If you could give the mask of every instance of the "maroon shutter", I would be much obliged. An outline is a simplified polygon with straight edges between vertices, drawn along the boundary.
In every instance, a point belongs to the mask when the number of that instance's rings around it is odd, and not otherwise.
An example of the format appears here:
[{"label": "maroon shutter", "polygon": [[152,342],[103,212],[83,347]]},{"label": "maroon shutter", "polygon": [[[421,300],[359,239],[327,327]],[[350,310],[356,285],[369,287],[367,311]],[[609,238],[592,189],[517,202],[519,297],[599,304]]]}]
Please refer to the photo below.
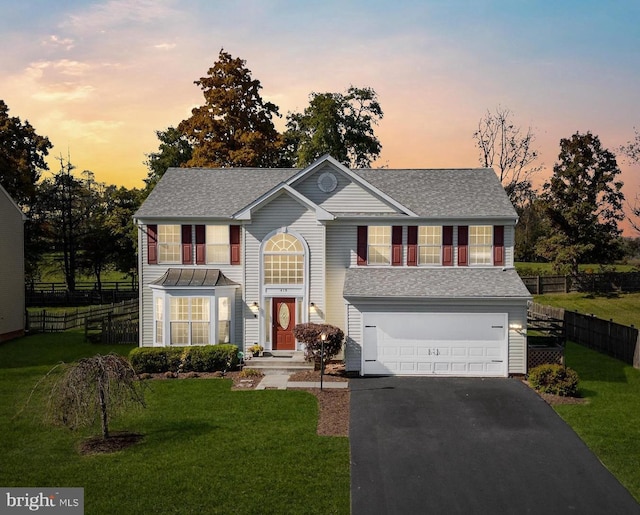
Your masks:
[{"label": "maroon shutter", "polygon": [[368,226],[357,226],[357,264],[362,266],[367,264],[367,252]]},{"label": "maroon shutter", "polygon": [[241,261],[240,256],[240,225],[230,225],[229,228],[230,250],[230,265],[239,265]]},{"label": "maroon shutter", "polygon": [[407,229],[407,266],[417,266],[418,262],[418,226],[409,226]]},{"label": "maroon shutter", "polygon": [[392,266],[402,266],[402,226],[392,226]]},{"label": "maroon shutter", "polygon": [[195,225],[196,255],[196,265],[202,265],[206,263],[206,245],[205,236],[206,232],[205,225]]},{"label": "maroon shutter", "polygon": [[157,225],[147,225],[147,246],[148,260],[148,264],[157,264],[158,262],[157,234]]},{"label": "maroon shutter", "polygon": [[493,235],[494,244],[493,251],[494,266],[504,266],[504,226],[494,226]]},{"label": "maroon shutter", "polygon": [[458,226],[458,266],[468,266],[468,226]]},{"label": "maroon shutter", "polygon": [[453,226],[443,226],[443,235],[442,258],[442,266],[453,266]]},{"label": "maroon shutter", "polygon": [[182,264],[193,264],[192,255],[192,225],[182,225],[181,228],[182,236],[181,234],[182,252]]}]

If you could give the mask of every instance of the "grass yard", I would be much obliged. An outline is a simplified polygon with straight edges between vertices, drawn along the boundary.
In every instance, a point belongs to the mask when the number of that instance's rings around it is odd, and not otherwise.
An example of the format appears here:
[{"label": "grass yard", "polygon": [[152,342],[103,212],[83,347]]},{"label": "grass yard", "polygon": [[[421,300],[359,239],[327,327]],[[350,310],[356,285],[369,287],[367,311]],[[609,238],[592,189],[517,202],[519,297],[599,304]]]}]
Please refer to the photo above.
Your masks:
[{"label": "grass yard", "polygon": [[152,381],[146,395],[148,407],[113,421],[110,431],[132,431],[144,434],[144,439],[133,447],[110,455],[81,456],[76,449],[82,439],[100,431],[87,431],[77,434],[64,429],[47,427],[41,421],[40,413],[43,396],[39,393],[21,415],[16,417],[35,383],[59,360],[70,360],[114,350],[126,355],[132,347],[83,344],[81,332],[34,335],[0,345],[0,453],[3,457],[0,482],[4,486],[80,486],[85,488],[85,513],[110,514],[117,512],[132,514],[196,513],[275,514],[349,513],[349,447],[347,438],[316,436],[318,403],[313,395],[299,391],[231,391],[231,380],[201,379]]},{"label": "grass yard", "polygon": [[612,319],[617,323],[625,325],[633,325],[640,328],[640,293],[635,293],[621,294],[617,296],[606,296],[602,295],[596,296],[589,294],[574,292],[566,294],[552,294],[538,295],[534,296],[534,301],[541,304],[545,304],[566,309],[584,314],[593,314],[597,317],[607,320]]},{"label": "grass yard", "polygon": [[589,404],[575,405],[558,405],[553,407],[559,414],[576,432],[605,465],[631,493],[640,502],[640,371],[622,362],[573,343],[569,342],[566,349],[566,364],[579,373],[581,395],[589,400]]}]

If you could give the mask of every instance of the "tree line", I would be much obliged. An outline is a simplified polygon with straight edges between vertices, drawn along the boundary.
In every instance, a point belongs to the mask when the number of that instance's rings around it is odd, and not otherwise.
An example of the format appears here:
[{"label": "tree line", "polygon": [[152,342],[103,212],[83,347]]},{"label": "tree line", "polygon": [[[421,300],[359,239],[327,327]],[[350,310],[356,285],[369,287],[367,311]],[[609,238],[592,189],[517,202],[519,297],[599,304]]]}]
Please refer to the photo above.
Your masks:
[{"label": "tree line", "polygon": [[[127,188],[97,182],[90,169],[77,173],[70,156],[58,158],[59,169],[46,178],[41,177],[49,169],[45,159],[53,145],[47,137],[38,135],[29,122],[10,116],[8,106],[0,99],[0,183],[27,214],[25,249],[27,278],[37,281],[48,258],[53,255],[71,291],[80,272],[93,275],[99,285],[105,269],[118,270],[133,277],[136,273],[137,232],[131,217],[169,167],[303,167],[327,153],[350,168],[371,167],[383,149],[374,129],[384,115],[374,88],[350,86],[343,92],[311,92],[308,105],[302,112],[288,112],[284,131],[278,133],[273,120],[281,116],[278,106],[261,98],[262,83],[253,77],[244,60],[221,50],[215,63],[195,84],[203,91],[204,103],[193,109],[189,118],[156,133],[159,149],[146,155],[147,175],[144,188]],[[622,184],[615,153],[602,147],[599,138],[590,132],[578,133],[560,140],[560,151],[550,179],[537,191],[531,183],[541,169],[533,130],[519,128],[510,109],[499,106],[482,117],[473,136],[481,165],[495,169],[520,218],[516,230],[516,261],[551,261],[559,273],[577,273],[578,263],[611,263],[626,254],[637,253],[637,247],[622,238],[619,224],[624,218]],[[640,134],[636,131],[635,138],[616,150],[632,163],[640,163]],[[630,207],[631,224],[640,231],[640,207],[637,202]]]}]

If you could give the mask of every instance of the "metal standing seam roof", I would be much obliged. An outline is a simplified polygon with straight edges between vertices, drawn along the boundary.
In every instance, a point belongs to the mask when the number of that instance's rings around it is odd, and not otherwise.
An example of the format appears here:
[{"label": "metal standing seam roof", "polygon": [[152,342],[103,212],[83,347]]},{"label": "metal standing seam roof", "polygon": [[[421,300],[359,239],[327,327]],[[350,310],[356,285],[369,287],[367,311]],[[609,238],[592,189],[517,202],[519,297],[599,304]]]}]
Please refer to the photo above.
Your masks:
[{"label": "metal standing seam roof", "polygon": [[150,283],[152,285],[156,285],[166,287],[205,287],[228,286],[234,286],[239,284],[227,278],[219,269],[207,269],[199,268],[195,269],[173,268],[169,268],[162,277]]},{"label": "metal standing seam roof", "polygon": [[381,268],[362,267],[347,269],[343,293],[344,298],[449,298],[453,299],[470,298],[532,298],[530,293],[518,275],[515,269],[451,267],[436,268],[408,267],[404,268],[396,267]]},{"label": "metal standing seam roof", "polygon": [[[471,169],[355,169],[351,171],[422,218],[516,218],[516,213],[493,170],[485,168]],[[279,184],[283,183],[301,170],[296,168],[233,168],[215,169],[193,168],[172,168],[167,171],[135,215],[136,218],[152,217],[187,218],[228,218]],[[366,213],[367,217],[377,213]]]}]

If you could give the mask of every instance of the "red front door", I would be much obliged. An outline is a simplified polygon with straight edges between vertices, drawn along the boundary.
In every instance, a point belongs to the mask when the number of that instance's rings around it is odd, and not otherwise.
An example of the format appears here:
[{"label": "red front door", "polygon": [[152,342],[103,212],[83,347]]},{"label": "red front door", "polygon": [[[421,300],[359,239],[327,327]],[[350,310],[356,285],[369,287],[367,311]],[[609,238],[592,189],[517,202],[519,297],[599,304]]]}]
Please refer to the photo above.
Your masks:
[{"label": "red front door", "polygon": [[274,298],[272,302],[273,310],[272,316],[273,326],[273,350],[295,350],[295,338],[293,334],[293,329],[295,325],[295,298]]}]

